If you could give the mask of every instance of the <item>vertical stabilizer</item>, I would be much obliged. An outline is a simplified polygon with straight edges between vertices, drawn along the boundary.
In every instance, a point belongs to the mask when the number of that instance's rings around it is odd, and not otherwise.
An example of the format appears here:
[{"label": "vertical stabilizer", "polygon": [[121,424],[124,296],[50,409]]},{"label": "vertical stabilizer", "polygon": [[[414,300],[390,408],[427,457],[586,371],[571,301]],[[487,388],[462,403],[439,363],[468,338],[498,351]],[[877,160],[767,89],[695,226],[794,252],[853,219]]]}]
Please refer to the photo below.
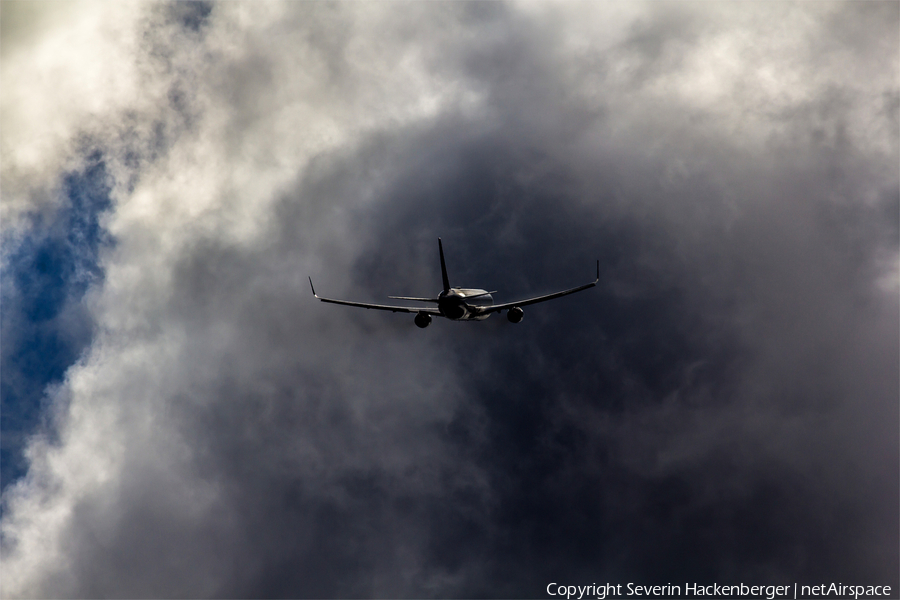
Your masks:
[{"label": "vertical stabilizer", "polygon": [[445,293],[449,291],[450,287],[443,253],[442,246],[441,238],[439,236],[438,240],[439,244],[439,249],[441,266],[442,274],[443,286],[443,290]]}]

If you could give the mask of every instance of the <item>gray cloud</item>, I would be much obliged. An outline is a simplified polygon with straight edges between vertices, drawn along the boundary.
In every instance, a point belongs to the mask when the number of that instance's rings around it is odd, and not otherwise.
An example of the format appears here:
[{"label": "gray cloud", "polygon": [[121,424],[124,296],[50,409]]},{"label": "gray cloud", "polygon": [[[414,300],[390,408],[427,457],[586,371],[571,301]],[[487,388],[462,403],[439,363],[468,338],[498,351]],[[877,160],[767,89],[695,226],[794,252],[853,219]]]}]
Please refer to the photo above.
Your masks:
[{"label": "gray cloud", "polygon": [[[99,115],[93,134],[110,158],[120,187],[107,226],[118,242],[102,256],[105,278],[86,298],[98,328],[88,352],[54,393],[54,431],[31,439],[29,476],[4,492],[3,544],[5,596],[261,596],[543,596],[547,583],[821,583],[820,579],[897,586],[898,408],[897,228],[897,4],[421,4],[401,5],[227,3],[200,15],[141,8],[131,22],[141,42],[127,48],[157,94],[143,111],[130,111],[141,86]],[[436,323],[420,332],[408,317],[323,305],[310,298],[307,275],[329,296],[376,300],[390,294],[429,294],[440,285],[435,238],[444,240],[451,283],[495,288],[504,300],[588,281],[599,257],[602,281],[594,290],[527,309],[525,322]],[[27,168],[20,168],[15,189],[32,190]],[[63,165],[48,155],[27,165]],[[85,125],[72,116],[72,138]]]}]

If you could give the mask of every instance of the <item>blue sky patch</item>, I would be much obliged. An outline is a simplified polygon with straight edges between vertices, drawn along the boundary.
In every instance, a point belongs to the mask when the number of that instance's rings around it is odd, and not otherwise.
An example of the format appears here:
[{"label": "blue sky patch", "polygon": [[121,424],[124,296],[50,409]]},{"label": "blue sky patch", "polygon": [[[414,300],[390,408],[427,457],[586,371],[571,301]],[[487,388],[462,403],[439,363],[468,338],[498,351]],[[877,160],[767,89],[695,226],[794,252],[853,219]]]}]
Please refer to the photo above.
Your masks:
[{"label": "blue sky patch", "polygon": [[63,200],[55,212],[32,215],[30,228],[26,235],[15,240],[5,236],[2,245],[8,260],[2,274],[2,360],[0,368],[0,485],[3,489],[23,475],[27,467],[22,452],[27,437],[39,427],[45,406],[46,386],[61,382],[67,369],[75,363],[92,338],[93,320],[82,299],[89,286],[102,281],[103,272],[99,262],[99,252],[112,241],[100,222],[102,213],[111,207],[109,176],[101,153],[94,152],[82,171],[66,173],[62,178],[61,192]]}]

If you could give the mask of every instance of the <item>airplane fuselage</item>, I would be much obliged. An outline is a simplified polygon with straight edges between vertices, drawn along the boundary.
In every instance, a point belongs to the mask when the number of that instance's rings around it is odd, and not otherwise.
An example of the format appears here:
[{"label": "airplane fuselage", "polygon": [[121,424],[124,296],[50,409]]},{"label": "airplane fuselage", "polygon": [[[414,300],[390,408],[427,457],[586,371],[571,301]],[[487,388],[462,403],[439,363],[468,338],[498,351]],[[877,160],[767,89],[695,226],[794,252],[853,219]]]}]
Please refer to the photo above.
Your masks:
[{"label": "airplane fuselage", "polygon": [[438,308],[443,316],[448,319],[461,321],[466,320],[483,320],[489,317],[491,313],[482,311],[483,307],[490,307],[493,303],[493,299],[489,292],[483,289],[461,288],[450,288],[449,290],[440,292],[438,296]]}]

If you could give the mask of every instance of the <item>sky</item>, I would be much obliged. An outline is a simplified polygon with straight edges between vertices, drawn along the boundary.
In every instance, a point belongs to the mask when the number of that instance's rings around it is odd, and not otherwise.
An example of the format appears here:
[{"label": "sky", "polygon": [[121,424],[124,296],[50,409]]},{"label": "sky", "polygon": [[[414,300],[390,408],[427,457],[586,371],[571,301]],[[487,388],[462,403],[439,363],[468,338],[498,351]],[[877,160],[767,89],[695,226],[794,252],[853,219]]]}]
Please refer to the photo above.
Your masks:
[{"label": "sky", "polygon": [[[900,232],[900,5],[895,2],[412,2],[4,2],[0,3],[0,173],[2,216],[2,584],[3,597],[547,597],[547,586],[604,584],[900,585]],[[441,289],[437,237],[442,237],[450,284],[496,290],[495,301],[506,302],[589,282],[599,259],[600,282],[591,290],[527,308],[522,323],[436,321],[421,331],[408,315],[321,304],[310,295],[308,276],[323,296],[384,303],[388,295],[429,296]]]}]

